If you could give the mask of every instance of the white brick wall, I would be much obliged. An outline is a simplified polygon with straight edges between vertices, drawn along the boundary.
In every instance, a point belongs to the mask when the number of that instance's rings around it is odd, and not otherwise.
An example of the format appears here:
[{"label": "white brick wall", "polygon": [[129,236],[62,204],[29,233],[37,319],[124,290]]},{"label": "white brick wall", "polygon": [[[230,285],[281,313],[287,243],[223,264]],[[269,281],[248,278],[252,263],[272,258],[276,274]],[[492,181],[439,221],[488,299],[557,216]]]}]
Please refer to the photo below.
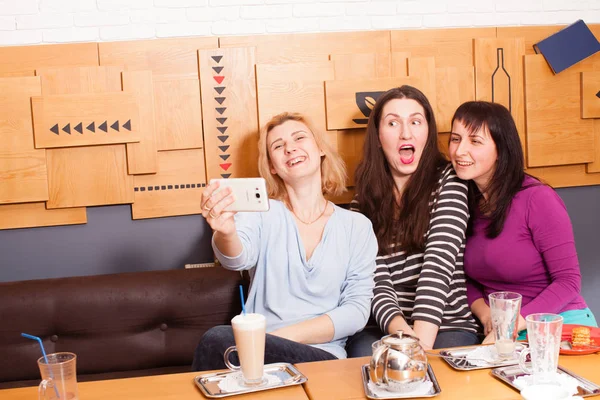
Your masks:
[{"label": "white brick wall", "polygon": [[388,29],[406,29],[522,25],[565,24],[582,18],[588,23],[600,23],[600,0],[0,0],[0,46],[44,43],[123,40],[186,36],[226,35]]}]

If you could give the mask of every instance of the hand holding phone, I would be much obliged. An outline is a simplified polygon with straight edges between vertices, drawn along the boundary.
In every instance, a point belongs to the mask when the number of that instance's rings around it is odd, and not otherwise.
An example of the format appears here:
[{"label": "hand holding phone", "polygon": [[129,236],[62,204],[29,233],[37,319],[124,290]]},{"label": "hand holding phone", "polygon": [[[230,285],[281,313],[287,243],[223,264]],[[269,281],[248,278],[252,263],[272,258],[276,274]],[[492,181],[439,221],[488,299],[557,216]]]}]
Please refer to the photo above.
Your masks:
[{"label": "hand holding phone", "polygon": [[210,182],[211,185],[218,180],[220,186],[212,193],[212,197],[225,188],[230,188],[234,199],[233,203],[225,207],[223,211],[238,212],[253,212],[260,211],[264,212],[269,210],[269,203],[265,180],[262,178],[231,178],[227,179],[211,179]]}]

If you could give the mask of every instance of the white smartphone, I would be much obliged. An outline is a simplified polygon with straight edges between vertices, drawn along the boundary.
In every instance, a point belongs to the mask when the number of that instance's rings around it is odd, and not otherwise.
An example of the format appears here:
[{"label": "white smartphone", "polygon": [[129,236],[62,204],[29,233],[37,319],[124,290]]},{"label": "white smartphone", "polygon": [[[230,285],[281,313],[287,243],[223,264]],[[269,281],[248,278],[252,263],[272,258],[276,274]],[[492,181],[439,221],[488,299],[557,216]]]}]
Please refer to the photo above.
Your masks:
[{"label": "white smartphone", "polygon": [[211,184],[217,181],[221,184],[215,193],[227,187],[231,188],[235,200],[232,204],[226,207],[225,211],[247,212],[252,211],[269,211],[269,203],[265,180],[262,178],[231,178],[227,179],[210,179]]}]

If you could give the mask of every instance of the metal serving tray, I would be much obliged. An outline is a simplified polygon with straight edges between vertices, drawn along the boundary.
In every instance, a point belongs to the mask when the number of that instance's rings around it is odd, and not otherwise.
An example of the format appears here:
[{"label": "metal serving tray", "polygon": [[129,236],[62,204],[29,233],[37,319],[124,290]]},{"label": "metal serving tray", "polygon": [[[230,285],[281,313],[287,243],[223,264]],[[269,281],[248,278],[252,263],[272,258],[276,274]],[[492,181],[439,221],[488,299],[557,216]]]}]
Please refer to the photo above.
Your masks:
[{"label": "metal serving tray", "polygon": [[524,342],[516,342],[516,357],[513,359],[488,363],[482,366],[473,364],[466,358],[469,353],[483,346],[474,346],[441,350],[439,354],[451,367],[457,370],[466,371],[493,368],[518,364],[518,357],[521,351],[529,345]]},{"label": "metal serving tray", "polygon": [[[600,395],[600,386],[585,379],[562,367],[558,366],[557,372],[560,374],[567,374],[578,381],[577,396],[586,397]],[[528,375],[517,365],[515,366],[511,366],[495,368],[490,371],[491,375],[504,382],[518,391],[520,390],[514,385],[514,381],[519,377]]]},{"label": "metal serving tray", "polygon": [[279,384],[259,386],[231,392],[224,391],[218,386],[219,382],[232,373],[240,373],[237,371],[230,371],[200,375],[194,378],[194,382],[206,397],[211,398],[220,398],[237,395],[285,387],[297,385],[301,384],[307,381],[307,377],[304,375],[291,364],[286,363],[265,364],[264,369],[265,374],[275,375],[280,378]]},{"label": "metal serving tray", "polygon": [[369,371],[371,365],[367,364],[362,366],[362,374],[364,390],[367,398],[376,400],[381,399],[395,399],[418,398],[425,398],[437,396],[441,393],[441,389],[430,364],[428,367],[426,379],[432,382],[433,386],[433,393],[425,395],[416,396],[408,395],[403,395],[400,393],[389,392],[389,396],[381,396],[372,392],[369,387],[370,377]]}]

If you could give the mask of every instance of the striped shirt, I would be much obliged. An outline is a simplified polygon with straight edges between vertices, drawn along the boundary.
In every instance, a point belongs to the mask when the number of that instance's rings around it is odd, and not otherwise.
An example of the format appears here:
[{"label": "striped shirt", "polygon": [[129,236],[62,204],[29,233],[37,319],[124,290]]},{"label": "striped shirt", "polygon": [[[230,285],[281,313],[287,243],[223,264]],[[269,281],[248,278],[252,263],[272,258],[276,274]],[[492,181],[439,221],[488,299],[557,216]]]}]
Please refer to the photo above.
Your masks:
[{"label": "striped shirt", "polygon": [[[411,325],[417,320],[427,321],[438,326],[441,331],[455,329],[461,329],[476,333],[478,329],[467,302],[465,274],[463,268],[463,256],[466,239],[466,230],[469,217],[468,204],[468,190],[466,184],[457,177],[449,163],[441,173],[438,186],[432,194],[430,201],[431,218],[426,236],[425,253],[406,254],[398,244],[392,245],[392,251],[385,255],[381,253],[377,256],[376,265],[374,297],[372,301],[372,312],[382,331],[388,333],[388,326],[394,317],[401,316]],[[359,211],[359,203],[353,199],[350,208]]]}]

